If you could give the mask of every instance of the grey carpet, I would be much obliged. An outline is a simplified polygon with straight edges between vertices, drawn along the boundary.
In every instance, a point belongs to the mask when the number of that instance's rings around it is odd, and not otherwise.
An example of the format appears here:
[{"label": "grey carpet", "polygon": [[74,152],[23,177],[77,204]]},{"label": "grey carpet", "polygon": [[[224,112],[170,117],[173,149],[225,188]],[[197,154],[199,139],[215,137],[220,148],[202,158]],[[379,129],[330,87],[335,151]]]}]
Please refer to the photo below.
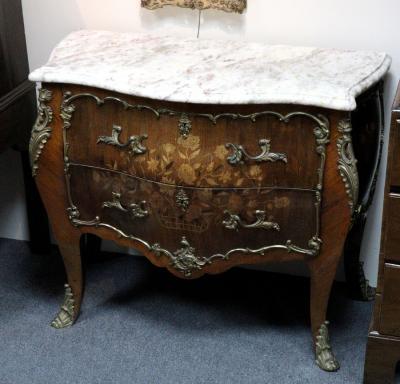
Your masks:
[{"label": "grey carpet", "polygon": [[343,368],[337,373],[324,373],[314,364],[308,317],[308,279],[254,271],[236,269],[219,276],[212,276],[193,281],[184,281],[152,266],[143,258],[128,256],[117,256],[87,265],[86,291],[81,316],[73,327],[63,330],[56,330],[48,326],[63,299],[64,269],[57,251],[48,256],[31,255],[27,243],[0,238],[0,384],[111,383],[178,384],[201,383],[248,384],[362,383],[366,337],[372,309],[371,303],[354,302],[347,298],[342,283],[334,286],[329,313],[332,343]]}]

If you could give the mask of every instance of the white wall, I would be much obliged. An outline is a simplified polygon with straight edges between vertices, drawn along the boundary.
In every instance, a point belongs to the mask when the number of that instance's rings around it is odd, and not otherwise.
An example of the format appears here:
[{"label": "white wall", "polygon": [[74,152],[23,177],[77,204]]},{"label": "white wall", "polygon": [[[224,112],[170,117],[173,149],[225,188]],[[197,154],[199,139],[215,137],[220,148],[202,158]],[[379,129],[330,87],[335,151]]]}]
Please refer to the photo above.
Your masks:
[{"label": "white wall", "polygon": [[[203,11],[201,18],[201,38],[213,37],[264,41],[271,44],[286,44],[373,50],[385,51],[393,57],[393,65],[386,87],[386,107],[388,112],[400,74],[400,49],[396,38],[400,4],[399,0],[301,0],[248,0],[248,10],[242,15],[230,14],[214,11]],[[45,63],[53,46],[69,32],[81,28],[104,29],[123,31],[153,30],[157,29],[170,33],[195,36],[197,32],[198,11],[170,7],[155,11],[150,11],[140,8],[140,0],[71,0],[65,1],[43,0],[22,0],[25,20],[29,58],[31,70]],[[20,192],[19,166],[15,155],[8,153],[0,156],[0,171],[13,177],[7,187],[0,185],[0,237],[24,238],[26,236],[23,196]],[[371,211],[363,247],[363,257],[366,263],[367,276],[375,285],[379,246],[383,183],[382,172],[378,187],[378,193]],[[9,167],[10,159],[14,167]]]}]

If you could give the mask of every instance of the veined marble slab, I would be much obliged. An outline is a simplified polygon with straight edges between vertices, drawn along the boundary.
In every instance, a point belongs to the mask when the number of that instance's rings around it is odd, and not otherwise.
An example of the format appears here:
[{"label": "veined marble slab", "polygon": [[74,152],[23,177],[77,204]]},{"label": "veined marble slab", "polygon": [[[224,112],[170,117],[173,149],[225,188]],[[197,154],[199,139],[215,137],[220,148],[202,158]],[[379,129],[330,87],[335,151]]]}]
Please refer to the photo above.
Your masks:
[{"label": "veined marble slab", "polygon": [[143,97],[168,101],[213,104],[265,104],[274,103],[310,105],[346,111],[356,109],[356,97],[382,78],[390,67],[391,59],[386,53],[304,47],[277,46],[239,41],[225,41],[184,38],[145,33],[121,33],[101,31],[81,30],[68,35],[54,50],[47,64],[31,73],[29,77],[31,81],[80,84]]}]

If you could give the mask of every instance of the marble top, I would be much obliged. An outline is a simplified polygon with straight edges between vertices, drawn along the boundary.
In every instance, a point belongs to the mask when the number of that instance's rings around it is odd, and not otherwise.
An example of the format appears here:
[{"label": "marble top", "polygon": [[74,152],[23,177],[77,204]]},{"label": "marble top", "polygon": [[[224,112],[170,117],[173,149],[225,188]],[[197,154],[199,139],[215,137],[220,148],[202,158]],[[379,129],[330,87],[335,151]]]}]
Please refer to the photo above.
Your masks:
[{"label": "marble top", "polygon": [[102,31],[80,30],[69,35],[54,49],[47,64],[31,73],[29,77],[31,81],[80,84],[143,97],[168,101],[211,104],[263,104],[276,103],[310,105],[339,110],[350,111],[356,108],[356,97],[382,78],[390,67],[391,59],[387,54],[376,52],[270,45],[236,40],[232,41],[185,38],[150,33],[122,33]]}]

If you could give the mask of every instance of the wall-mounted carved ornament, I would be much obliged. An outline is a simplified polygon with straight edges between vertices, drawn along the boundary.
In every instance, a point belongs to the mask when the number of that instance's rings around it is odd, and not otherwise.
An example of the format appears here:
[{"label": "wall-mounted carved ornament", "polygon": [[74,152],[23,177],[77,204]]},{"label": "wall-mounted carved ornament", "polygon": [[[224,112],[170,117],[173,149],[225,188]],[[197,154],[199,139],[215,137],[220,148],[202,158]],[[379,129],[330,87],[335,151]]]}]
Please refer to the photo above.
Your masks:
[{"label": "wall-mounted carved ornament", "polygon": [[247,4],[247,0],[141,0],[142,7],[152,10],[156,9],[161,8],[168,5],[172,5],[185,8],[197,9],[201,10],[208,9],[214,9],[221,10],[227,12],[233,12],[242,13],[245,8]]}]

